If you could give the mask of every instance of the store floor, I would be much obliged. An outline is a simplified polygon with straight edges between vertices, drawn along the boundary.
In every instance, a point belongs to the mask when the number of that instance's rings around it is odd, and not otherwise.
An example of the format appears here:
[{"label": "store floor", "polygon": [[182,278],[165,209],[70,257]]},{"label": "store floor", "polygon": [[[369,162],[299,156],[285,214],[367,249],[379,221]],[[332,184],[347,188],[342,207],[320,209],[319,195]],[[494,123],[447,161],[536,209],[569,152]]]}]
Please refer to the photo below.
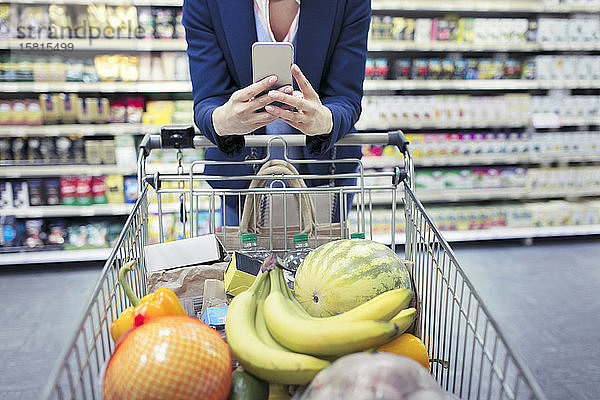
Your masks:
[{"label": "store floor", "polygon": [[[600,339],[599,331],[600,298],[597,294],[600,283],[600,239],[566,240],[536,241],[533,246],[526,247],[517,242],[497,242],[454,246],[456,254],[495,318],[508,336],[510,341],[532,370],[550,400],[596,400],[600,391]],[[76,267],[72,266],[0,269],[0,303],[4,311],[0,314],[0,399],[37,399],[60,352],[70,335],[100,272],[99,266]]]}]

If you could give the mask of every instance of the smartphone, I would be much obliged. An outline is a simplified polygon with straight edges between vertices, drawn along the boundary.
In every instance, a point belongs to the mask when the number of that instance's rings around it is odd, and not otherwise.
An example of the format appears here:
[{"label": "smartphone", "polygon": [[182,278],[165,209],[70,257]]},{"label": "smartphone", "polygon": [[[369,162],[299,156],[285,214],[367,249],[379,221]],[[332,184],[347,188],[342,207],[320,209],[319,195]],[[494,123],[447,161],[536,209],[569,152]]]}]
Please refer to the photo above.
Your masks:
[{"label": "smartphone", "polygon": [[[256,96],[259,97],[265,94],[270,90],[274,90],[287,85],[291,86],[293,82],[291,72],[291,66],[293,62],[293,57],[294,51],[293,44],[288,42],[255,42],[252,46],[252,55],[253,83],[272,75],[276,75],[278,79],[274,86]],[[281,106],[282,104],[278,102],[273,102],[272,105]]]}]

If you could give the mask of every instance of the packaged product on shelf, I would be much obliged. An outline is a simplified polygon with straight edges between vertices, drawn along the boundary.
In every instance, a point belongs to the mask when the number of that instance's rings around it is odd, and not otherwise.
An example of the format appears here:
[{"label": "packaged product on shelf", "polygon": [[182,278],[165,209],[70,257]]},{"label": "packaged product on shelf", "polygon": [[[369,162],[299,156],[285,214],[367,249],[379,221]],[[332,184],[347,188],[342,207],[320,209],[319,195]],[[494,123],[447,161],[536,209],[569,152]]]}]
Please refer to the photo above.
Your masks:
[{"label": "packaged product on shelf", "polygon": [[10,4],[0,4],[0,38],[9,38],[11,35],[10,21],[11,19],[11,9]]},{"label": "packaged product on shelf", "polygon": [[16,125],[24,125],[26,118],[26,106],[23,100],[12,100],[11,105],[12,113],[11,124]]},{"label": "packaged product on shelf", "polygon": [[156,9],[152,9],[152,13],[154,17],[154,37],[157,39],[172,39],[174,36],[174,20],[172,11],[169,9]]},{"label": "packaged product on shelf", "polygon": [[101,141],[95,140],[85,140],[85,156],[87,164],[102,164],[102,156]]},{"label": "packaged product on shelf", "polygon": [[96,123],[107,123],[110,118],[110,104],[108,98],[99,98],[94,100],[92,105],[95,109],[95,113],[94,111]]},{"label": "packaged product on shelf", "polygon": [[162,63],[162,70],[163,74],[160,80],[165,81],[170,81],[175,80],[176,74],[175,68],[176,58],[174,52],[161,52],[160,56]]},{"label": "packaged product on shelf", "polygon": [[84,61],[81,59],[73,59],[67,58],[65,61],[65,74],[67,82],[83,82],[84,72]]},{"label": "packaged product on shelf", "polygon": [[25,181],[12,181],[13,199],[13,207],[18,208],[24,208],[29,207],[29,196],[28,183]]},{"label": "packaged product on shelf", "polygon": [[40,102],[44,124],[53,124],[57,123],[61,116],[57,107],[57,103],[58,99],[57,95],[53,95],[48,93],[40,94]]},{"label": "packaged product on shelf", "polygon": [[74,163],[77,164],[83,163],[85,159],[85,139],[81,136],[70,136],[71,144],[71,158]]},{"label": "packaged product on shelf", "polygon": [[38,219],[25,220],[25,233],[23,243],[26,247],[30,248],[43,247],[46,238],[46,234],[44,231],[44,223],[42,219]]},{"label": "packaged product on shelf", "polygon": [[107,199],[105,181],[105,176],[96,176],[92,178],[91,184],[92,190],[93,204],[107,204]]},{"label": "packaged product on shelf", "polygon": [[138,190],[138,186],[137,177],[133,176],[134,177],[124,177],[124,191],[125,203],[135,203],[137,200]]},{"label": "packaged product on shelf", "polygon": [[67,6],[62,4],[50,4],[48,9],[48,13],[50,21],[50,37],[57,38],[63,38],[68,34],[68,30],[73,26],[69,13],[68,15]]},{"label": "packaged product on shelf", "polygon": [[40,102],[37,100],[26,99],[28,100],[24,100],[25,112],[24,120],[24,124],[30,126],[41,125],[43,122],[42,110],[41,109]]},{"label": "packaged product on shelf", "polygon": [[152,9],[149,7],[138,7],[138,19],[139,27],[141,28],[141,32],[143,32],[143,38],[148,39],[154,38],[154,18],[152,14]]},{"label": "packaged product on shelf", "polygon": [[0,209],[11,208],[13,207],[13,198],[12,183],[9,181],[0,181]]},{"label": "packaged product on shelf", "polygon": [[82,82],[87,83],[92,83],[99,82],[100,78],[95,66],[93,59],[89,58],[84,60]]},{"label": "packaged product on shelf", "polygon": [[143,97],[126,97],[126,121],[129,123],[142,123],[142,118],[144,106],[144,101]]},{"label": "packaged product on shelf", "polygon": [[114,123],[126,123],[126,117],[127,113],[126,106],[124,101],[120,99],[110,102],[110,115],[109,122]]},{"label": "packaged product on shelf", "polygon": [[47,6],[22,6],[19,17],[18,26],[28,27],[28,39],[47,39],[49,33],[47,28],[50,23],[49,15],[47,11]]},{"label": "packaged product on shelf", "polygon": [[12,139],[11,146],[12,160],[17,161],[22,161],[27,159],[27,143],[25,138],[20,137],[16,137]]},{"label": "packaged product on shelf", "polygon": [[101,153],[101,159],[103,164],[108,165],[112,165],[116,164],[116,148],[114,140],[100,140],[101,146],[100,145]]},{"label": "packaged product on shelf", "polygon": [[59,96],[63,108],[62,117],[62,122],[66,124],[74,124],[77,120],[77,113],[78,95],[72,94],[61,93]]},{"label": "packaged product on shelf", "polygon": [[172,116],[174,109],[174,103],[171,101],[150,101],[146,103],[146,111],[143,116],[143,123],[148,124],[168,125],[172,123]]},{"label": "packaged product on shelf", "polygon": [[182,21],[183,17],[183,13],[180,9],[176,12],[175,21],[175,33],[174,38],[177,39],[185,39],[185,26],[184,28]]},{"label": "packaged product on shelf", "polygon": [[399,59],[394,61],[394,65],[393,70],[394,79],[399,80],[406,80],[411,78],[411,61],[406,59]]},{"label": "packaged product on shelf", "polygon": [[98,55],[94,57],[94,62],[95,68],[101,81],[117,81],[120,76],[120,65],[121,55],[115,54],[111,55]]},{"label": "packaged product on shelf", "polygon": [[50,245],[64,245],[67,234],[66,223],[63,221],[53,221],[48,223],[47,232],[48,230],[47,239],[47,243]]},{"label": "packaged product on shelf", "polygon": [[139,70],[138,72],[139,58],[136,56],[121,56],[120,61],[120,79],[123,81],[136,82],[139,78]]},{"label": "packaged product on shelf", "polygon": [[40,138],[38,137],[34,137],[26,139],[27,143],[27,159],[30,163],[34,163],[37,161],[41,160],[40,145]]},{"label": "packaged product on shelf", "polygon": [[92,195],[92,178],[89,176],[78,176],[76,183],[76,195],[75,204],[81,206],[86,206],[91,205],[93,200]]},{"label": "packaged product on shelf", "polygon": [[136,151],[135,146],[134,139],[132,136],[124,135],[116,136],[114,140],[114,147],[112,147],[114,153],[114,157],[115,163],[123,167],[132,167],[137,165]]},{"label": "packaged product on shelf", "polygon": [[4,100],[0,100],[0,125],[8,125],[12,124],[12,109],[11,102],[9,101]]},{"label": "packaged product on shelf", "polygon": [[428,18],[417,18],[415,21],[415,26],[414,41],[423,43],[424,42],[429,42],[431,39],[432,19]]},{"label": "packaged product on shelf", "polygon": [[108,204],[125,204],[124,193],[124,181],[122,175],[108,175],[105,179],[105,191]]},{"label": "packaged product on shelf", "polygon": [[61,200],[60,193],[61,191],[59,178],[47,178],[42,181],[43,185],[43,191],[46,205],[52,206],[61,204]]},{"label": "packaged product on shelf", "polygon": [[11,215],[0,214],[0,247],[17,247],[20,240],[19,235],[18,236],[19,231],[17,221],[15,217]]}]

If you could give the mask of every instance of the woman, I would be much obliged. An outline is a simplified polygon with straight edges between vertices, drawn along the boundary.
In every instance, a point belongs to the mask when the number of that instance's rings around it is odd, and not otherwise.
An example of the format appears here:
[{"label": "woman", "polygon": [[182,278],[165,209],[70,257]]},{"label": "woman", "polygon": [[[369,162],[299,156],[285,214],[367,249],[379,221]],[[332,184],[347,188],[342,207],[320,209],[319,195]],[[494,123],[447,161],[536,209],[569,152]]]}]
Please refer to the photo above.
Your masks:
[{"label": "woman", "polygon": [[[306,148],[290,149],[292,158],[315,159],[360,158],[360,146],[334,148],[334,144],[348,133],[354,131],[354,126],[360,115],[366,55],[366,49],[371,10],[369,0],[185,0],[183,8],[183,23],[185,27],[194,99],[194,117],[197,128],[218,147],[206,151],[207,160],[234,161],[265,157],[264,149],[243,148],[243,135],[250,133],[257,134],[298,133],[308,135]],[[295,49],[295,64],[292,68],[292,75],[300,90],[284,87],[260,97],[253,97],[277,83],[271,77],[252,84],[251,47],[255,41],[292,41]],[[255,172],[251,166],[230,165],[206,166],[205,174],[232,176],[251,175]],[[333,171],[328,164],[302,164],[298,166],[300,174],[329,174]],[[237,225],[237,195],[226,198],[226,225]],[[215,188],[247,188],[248,181],[223,181],[210,183]],[[357,166],[346,163],[335,163],[335,173],[353,172]],[[306,182],[311,186],[328,184],[328,180]],[[336,187],[353,183],[348,180],[336,180]],[[275,100],[285,105],[279,108],[268,104]],[[267,112],[256,112],[264,107]],[[339,211],[334,210],[333,214],[339,216]]]}]

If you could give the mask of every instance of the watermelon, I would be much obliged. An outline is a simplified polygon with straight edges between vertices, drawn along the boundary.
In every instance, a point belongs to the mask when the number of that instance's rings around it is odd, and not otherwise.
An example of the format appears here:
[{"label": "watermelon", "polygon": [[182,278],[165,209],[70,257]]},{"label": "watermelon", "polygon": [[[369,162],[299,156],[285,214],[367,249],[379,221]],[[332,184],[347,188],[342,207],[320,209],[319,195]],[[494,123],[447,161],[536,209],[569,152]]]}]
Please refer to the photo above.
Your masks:
[{"label": "watermelon", "polygon": [[384,245],[373,241],[362,239],[346,239],[327,243],[310,252],[302,262],[297,271],[294,285],[296,298],[312,316],[326,317],[338,314],[349,310],[386,291],[398,288],[411,289],[411,281],[406,265],[407,261],[403,260],[389,248]]}]

